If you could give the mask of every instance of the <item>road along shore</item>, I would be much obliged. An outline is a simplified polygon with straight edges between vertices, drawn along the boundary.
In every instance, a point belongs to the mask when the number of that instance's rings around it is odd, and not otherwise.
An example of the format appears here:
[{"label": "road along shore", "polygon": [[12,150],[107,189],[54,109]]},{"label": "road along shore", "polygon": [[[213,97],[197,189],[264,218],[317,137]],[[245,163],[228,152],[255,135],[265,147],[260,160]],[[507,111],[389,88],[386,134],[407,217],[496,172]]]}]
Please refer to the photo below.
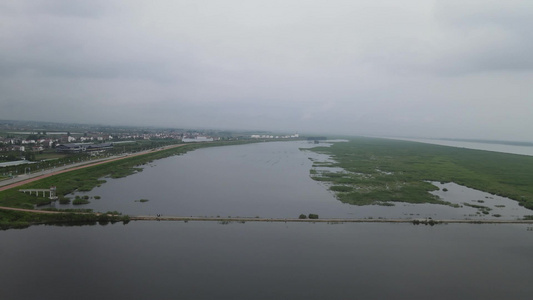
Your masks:
[{"label": "road along shore", "polygon": [[[410,223],[424,225],[451,224],[533,224],[533,220],[503,220],[487,219],[479,220],[463,219],[465,220],[457,219],[442,220],[432,219],[390,219],[378,218],[374,219],[368,218],[360,219],[338,218],[316,219],[282,218],[268,218],[246,217],[234,217],[230,218],[218,217],[192,217],[170,216],[129,216],[129,221],[163,221],[186,222],[190,221],[232,223],[258,222],[295,223],[327,223],[331,224],[350,223]],[[51,214],[72,213],[72,212],[37,210],[6,207],[0,207],[0,210],[8,210],[35,213]],[[79,213],[83,215],[88,213]]]},{"label": "road along shore", "polygon": [[427,224],[450,224],[454,223],[467,224],[533,224],[533,220],[496,220],[492,219],[476,220],[446,220],[424,219],[371,219],[367,218],[363,219],[347,219],[339,218],[317,219],[278,218],[259,218],[245,217],[241,218],[237,217],[232,218],[214,217],[189,217],[167,216],[130,216],[130,221],[205,221],[228,222],[234,222],[238,223],[249,222],[283,222],[306,223],[412,223],[417,222],[422,225]]},{"label": "road along shore", "polygon": [[[150,153],[152,153],[169,149],[183,146],[186,144],[177,144],[163,147],[158,149],[153,149],[131,154],[118,157],[114,157],[107,159],[100,160],[96,162],[91,162],[76,166],[67,166],[63,168],[49,173],[44,172],[38,172],[34,174],[29,175],[29,179],[25,179],[9,184],[6,182],[12,181],[8,179],[1,182],[0,181],[0,191],[2,191],[23,185],[29,183],[42,179],[56,175],[76,170],[94,166],[128,158],[134,157]],[[2,184],[6,184],[3,187]]]}]

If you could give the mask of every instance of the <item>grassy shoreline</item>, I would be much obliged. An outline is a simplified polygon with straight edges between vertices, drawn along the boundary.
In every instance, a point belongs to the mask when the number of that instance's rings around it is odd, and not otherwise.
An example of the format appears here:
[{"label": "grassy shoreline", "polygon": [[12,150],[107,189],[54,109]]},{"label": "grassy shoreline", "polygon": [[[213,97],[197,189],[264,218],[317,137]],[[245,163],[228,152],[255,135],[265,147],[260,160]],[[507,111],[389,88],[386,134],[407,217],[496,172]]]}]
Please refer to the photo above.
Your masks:
[{"label": "grassy shoreline", "polygon": [[0,230],[15,229],[22,229],[27,228],[33,225],[40,225],[71,226],[94,225],[98,224],[105,225],[109,223],[113,224],[119,222],[126,224],[130,221],[130,217],[114,214],[79,213],[75,212],[42,213],[16,211],[0,209]]},{"label": "grassy shoreline", "polygon": [[[338,199],[343,202],[358,205],[381,204],[399,202],[447,204],[428,192],[438,189],[427,181],[452,182],[496,195],[513,199],[526,208],[533,209],[533,183],[531,179],[533,172],[533,157],[529,156],[459,148],[404,141],[370,138],[350,138],[348,142],[335,143],[330,147],[315,147],[310,150],[330,155],[335,162],[328,165],[335,167],[339,167],[347,171],[342,173],[310,171],[313,179],[331,184],[330,189],[335,192]],[[316,163],[314,167],[324,166],[324,163]]]},{"label": "grassy shoreline", "polygon": [[[149,153],[116,161],[111,161],[106,163],[56,175],[0,192],[0,206],[27,209],[32,209],[36,206],[51,203],[48,198],[21,193],[18,189],[33,189],[48,188],[56,185],[58,198],[63,200],[66,195],[76,191],[89,191],[105,182],[104,177],[121,178],[142,171],[140,166],[152,161],[176,155],[180,155],[193,150],[201,148],[221,146],[238,145],[253,143],[258,141],[225,141],[221,142],[187,144],[182,146]],[[110,222],[129,222],[129,216],[122,216],[115,212],[100,214],[89,211],[80,212],[64,211],[58,211],[61,213],[49,214],[4,210],[0,209],[0,230],[15,228],[25,228],[32,225],[42,224],[59,225],[85,225],[106,224]]]},{"label": "grassy shoreline", "polygon": [[[395,202],[449,204],[427,192],[438,189],[427,181],[451,182],[516,200],[525,207],[533,209],[533,186],[529,175],[533,173],[533,157],[511,154],[457,148],[403,141],[367,138],[351,138],[349,142],[335,143],[330,147],[316,147],[309,150],[330,155],[335,163],[316,162],[310,172],[313,179],[331,184],[330,188],[342,202],[358,205],[391,205]],[[60,198],[75,191],[88,191],[106,181],[101,179],[107,176],[115,178],[124,177],[143,170],[139,166],[155,160],[175,155],[179,155],[199,148],[253,143],[257,141],[234,141],[199,144],[189,144],[179,147],[158,151],[52,176],[23,186],[0,192],[0,206],[5,206],[31,209],[36,205],[49,202],[47,198],[32,196],[18,192],[22,188],[29,189],[46,188],[57,185],[57,193]],[[24,228],[34,224],[81,225],[114,222],[129,222],[129,216],[121,216],[116,213],[97,214],[92,212],[64,212],[60,214],[41,214],[0,210],[0,229],[17,228]],[[326,172],[319,172],[314,168],[327,165],[341,168],[347,171],[342,173]]]},{"label": "grassy shoreline", "polygon": [[151,152],[138,156],[123,159],[81,169],[59,174],[17,187],[0,192],[0,206],[31,209],[36,205],[41,205],[50,202],[47,198],[32,196],[18,192],[19,189],[35,189],[48,188],[51,186],[56,186],[59,199],[75,191],[89,191],[105,182],[104,177],[119,178],[124,177],[142,171],[141,166],[152,161],[176,155],[180,155],[199,148],[244,144],[256,142],[254,141],[225,141],[223,142],[203,143],[187,144],[180,147]]}]

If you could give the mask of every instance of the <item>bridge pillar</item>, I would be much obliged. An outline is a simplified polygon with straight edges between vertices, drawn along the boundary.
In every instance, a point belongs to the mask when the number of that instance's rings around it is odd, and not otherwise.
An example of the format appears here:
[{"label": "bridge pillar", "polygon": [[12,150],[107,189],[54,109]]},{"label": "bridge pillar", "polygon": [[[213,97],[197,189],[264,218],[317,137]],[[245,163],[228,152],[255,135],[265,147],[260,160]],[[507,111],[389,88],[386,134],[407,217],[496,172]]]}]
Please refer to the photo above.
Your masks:
[{"label": "bridge pillar", "polygon": [[55,199],[57,198],[56,193],[56,186],[51,186],[49,190],[50,192],[50,199]]}]

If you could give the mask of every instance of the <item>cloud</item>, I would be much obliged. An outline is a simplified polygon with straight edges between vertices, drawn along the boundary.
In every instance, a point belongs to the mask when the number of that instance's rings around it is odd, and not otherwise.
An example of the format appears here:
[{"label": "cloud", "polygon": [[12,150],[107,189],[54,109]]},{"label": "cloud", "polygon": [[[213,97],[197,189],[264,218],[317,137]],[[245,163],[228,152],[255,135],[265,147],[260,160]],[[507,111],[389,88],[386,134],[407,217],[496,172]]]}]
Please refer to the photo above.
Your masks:
[{"label": "cloud", "polygon": [[11,118],[128,124],[230,128],[349,133],[358,134],[468,136],[506,132],[518,138],[529,138],[525,124],[533,125],[522,113],[532,108],[527,99],[531,94],[533,37],[531,31],[533,7],[526,1],[468,1],[464,3],[455,0],[359,1],[325,0],[301,1],[256,1],[252,0],[204,1],[59,1],[19,1],[0,3],[0,118]]},{"label": "cloud", "polygon": [[438,54],[435,58],[437,64],[437,70],[455,74],[507,71],[533,71],[533,58],[530,54],[533,50],[533,32],[528,29],[533,27],[533,3],[526,1],[482,1],[476,0],[467,2],[452,0],[450,1],[437,1],[435,8],[435,14],[440,35],[435,40],[434,47]]},{"label": "cloud", "polygon": [[68,1],[60,0],[34,0],[30,1],[10,1],[2,3],[0,6],[5,15],[18,14],[31,16],[44,15],[50,15],[64,18],[64,17],[87,18],[96,18],[101,16],[111,7],[108,1],[102,0],[87,1],[79,0],[72,0]]}]

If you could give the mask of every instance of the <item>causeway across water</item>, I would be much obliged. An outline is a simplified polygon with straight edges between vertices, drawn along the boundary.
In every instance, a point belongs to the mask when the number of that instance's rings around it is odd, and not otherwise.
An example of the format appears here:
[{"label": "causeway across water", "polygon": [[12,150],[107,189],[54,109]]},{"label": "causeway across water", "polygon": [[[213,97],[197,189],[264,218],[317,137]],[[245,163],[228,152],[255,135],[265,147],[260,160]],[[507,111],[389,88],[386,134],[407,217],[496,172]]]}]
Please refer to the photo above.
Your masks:
[{"label": "causeway across water", "polygon": [[241,223],[246,222],[296,222],[319,223],[412,223],[417,222],[420,224],[444,224],[455,223],[478,224],[533,224],[533,220],[503,220],[487,219],[475,220],[471,219],[457,220],[416,219],[393,219],[377,218],[373,219],[369,218],[361,219],[338,218],[316,219],[280,218],[267,218],[245,217],[234,217],[230,218],[218,217],[188,217],[166,216],[130,216],[130,220],[135,221],[206,221],[229,222]]},{"label": "causeway across water", "polygon": [[[366,218],[361,219],[339,218],[314,219],[284,218],[268,218],[246,217],[191,217],[169,216],[130,216],[130,221],[180,221],[184,222],[193,221],[206,221],[210,222],[214,221],[224,223],[266,222],[274,222],[313,223],[327,223],[331,224],[344,223],[409,223],[425,225],[448,224],[452,223],[473,224],[533,224],[533,220],[510,220],[480,219],[476,220],[470,219],[452,219],[448,220],[426,219],[406,219]],[[51,211],[43,210],[25,209],[0,206],[0,209],[5,210],[22,211],[26,212],[50,214],[70,213],[72,212]]]}]

